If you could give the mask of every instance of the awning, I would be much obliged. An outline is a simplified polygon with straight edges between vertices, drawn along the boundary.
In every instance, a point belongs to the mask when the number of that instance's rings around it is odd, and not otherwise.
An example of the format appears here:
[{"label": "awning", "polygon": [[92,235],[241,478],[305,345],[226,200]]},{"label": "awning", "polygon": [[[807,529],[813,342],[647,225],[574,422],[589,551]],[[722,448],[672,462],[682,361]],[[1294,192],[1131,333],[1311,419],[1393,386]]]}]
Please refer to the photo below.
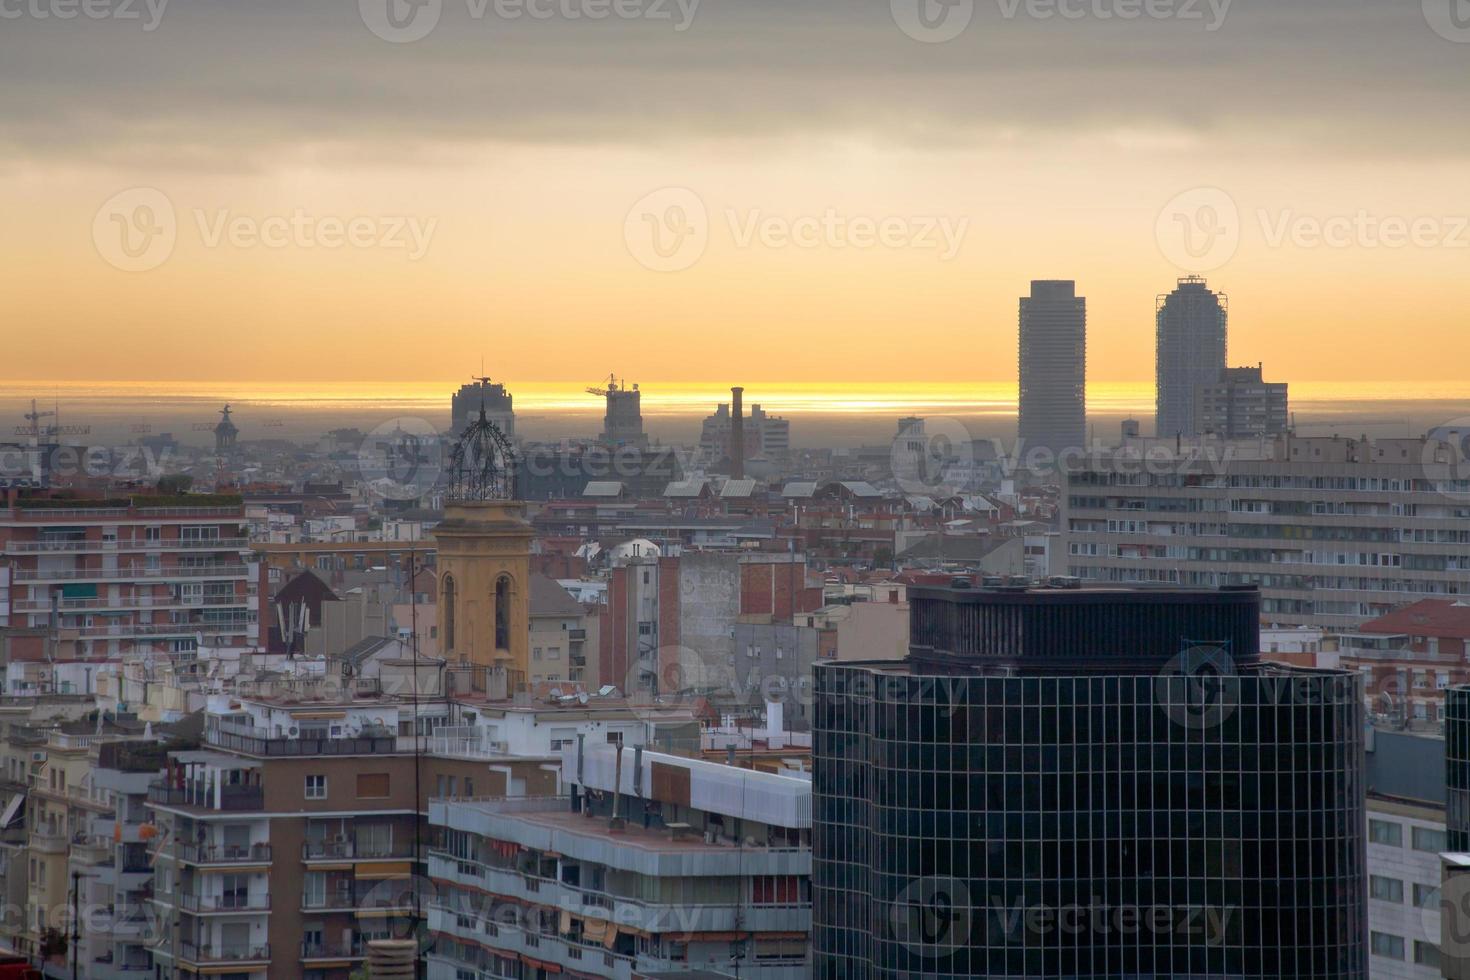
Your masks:
[{"label": "awning", "polygon": [[205,874],[251,874],[256,873],[265,874],[270,872],[270,865],[232,865],[217,867],[200,867],[196,869],[196,873]]},{"label": "awning", "polygon": [[554,963],[537,960],[522,953],[520,958],[522,962],[534,969],[540,969],[548,973],[555,973],[559,974],[563,972],[562,966]]},{"label": "awning", "polygon": [[342,719],[346,717],[346,711],[309,711],[296,713],[292,715],[293,720],[321,720]]},{"label": "awning", "polygon": [[412,876],[412,862],[386,862],[372,865],[358,865],[356,876],[359,880],[374,880],[407,878]]},{"label": "awning", "polygon": [[0,829],[8,828],[15,819],[25,800],[25,792],[20,792],[13,795],[6,805],[4,811],[0,815]]}]

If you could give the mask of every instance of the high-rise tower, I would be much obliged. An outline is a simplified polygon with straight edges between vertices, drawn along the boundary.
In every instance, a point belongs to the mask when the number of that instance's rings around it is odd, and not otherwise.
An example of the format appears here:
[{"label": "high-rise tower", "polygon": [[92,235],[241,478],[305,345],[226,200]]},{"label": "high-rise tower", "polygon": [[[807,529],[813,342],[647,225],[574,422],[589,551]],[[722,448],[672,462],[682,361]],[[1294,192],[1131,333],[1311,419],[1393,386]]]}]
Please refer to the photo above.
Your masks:
[{"label": "high-rise tower", "polygon": [[1022,453],[1040,447],[1059,453],[1070,447],[1084,448],[1086,433],[1085,388],[1086,334],[1086,299],[1076,295],[1074,281],[1040,280],[1031,282],[1031,295],[1020,299],[1019,332],[1019,435]]},{"label": "high-rise tower", "polygon": [[1165,438],[1180,436],[1189,438],[1202,434],[1196,406],[1198,386],[1218,383],[1226,364],[1228,300],[1224,293],[1211,292],[1202,276],[1189,276],[1179,279],[1175,291],[1158,297],[1156,307],[1156,435]]}]

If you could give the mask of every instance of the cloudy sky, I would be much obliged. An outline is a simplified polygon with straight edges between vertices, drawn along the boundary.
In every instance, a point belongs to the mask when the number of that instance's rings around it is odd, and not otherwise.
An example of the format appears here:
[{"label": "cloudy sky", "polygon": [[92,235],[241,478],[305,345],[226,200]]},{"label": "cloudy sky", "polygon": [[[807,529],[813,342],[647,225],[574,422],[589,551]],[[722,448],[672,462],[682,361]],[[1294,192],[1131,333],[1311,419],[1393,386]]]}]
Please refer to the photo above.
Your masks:
[{"label": "cloudy sky", "polygon": [[1016,300],[1032,278],[1074,278],[1089,301],[1089,376],[1103,381],[1151,378],[1153,303],[1179,276],[1199,271],[1231,298],[1230,358],[1284,380],[1463,379],[1470,268],[1470,2],[1456,0],[348,0],[0,0],[0,200],[8,355],[0,379],[456,379],[480,363],[504,379],[562,380],[618,373],[650,379],[1001,381],[1015,375]]}]

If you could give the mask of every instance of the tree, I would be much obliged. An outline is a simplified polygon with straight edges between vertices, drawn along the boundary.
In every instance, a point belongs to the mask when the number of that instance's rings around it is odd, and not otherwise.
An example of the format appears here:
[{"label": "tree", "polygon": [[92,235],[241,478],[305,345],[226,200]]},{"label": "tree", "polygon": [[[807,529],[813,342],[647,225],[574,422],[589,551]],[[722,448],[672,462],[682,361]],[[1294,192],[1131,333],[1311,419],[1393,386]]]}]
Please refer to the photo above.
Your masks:
[{"label": "tree", "polygon": [[178,495],[186,493],[192,487],[193,477],[186,474],[162,475],[157,482],[157,492],[161,495]]}]

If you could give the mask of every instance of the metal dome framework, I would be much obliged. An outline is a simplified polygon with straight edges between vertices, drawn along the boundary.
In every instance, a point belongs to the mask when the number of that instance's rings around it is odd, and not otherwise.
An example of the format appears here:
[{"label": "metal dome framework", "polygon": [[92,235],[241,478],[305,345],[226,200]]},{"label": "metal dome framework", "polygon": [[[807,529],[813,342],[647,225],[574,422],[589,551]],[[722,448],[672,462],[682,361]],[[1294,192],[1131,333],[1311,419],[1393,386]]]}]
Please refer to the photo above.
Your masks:
[{"label": "metal dome framework", "polygon": [[451,452],[448,490],[450,499],[469,500],[515,500],[515,471],[516,459],[513,447],[499,427],[489,420],[482,404],[477,418],[473,419],[459,436]]}]

